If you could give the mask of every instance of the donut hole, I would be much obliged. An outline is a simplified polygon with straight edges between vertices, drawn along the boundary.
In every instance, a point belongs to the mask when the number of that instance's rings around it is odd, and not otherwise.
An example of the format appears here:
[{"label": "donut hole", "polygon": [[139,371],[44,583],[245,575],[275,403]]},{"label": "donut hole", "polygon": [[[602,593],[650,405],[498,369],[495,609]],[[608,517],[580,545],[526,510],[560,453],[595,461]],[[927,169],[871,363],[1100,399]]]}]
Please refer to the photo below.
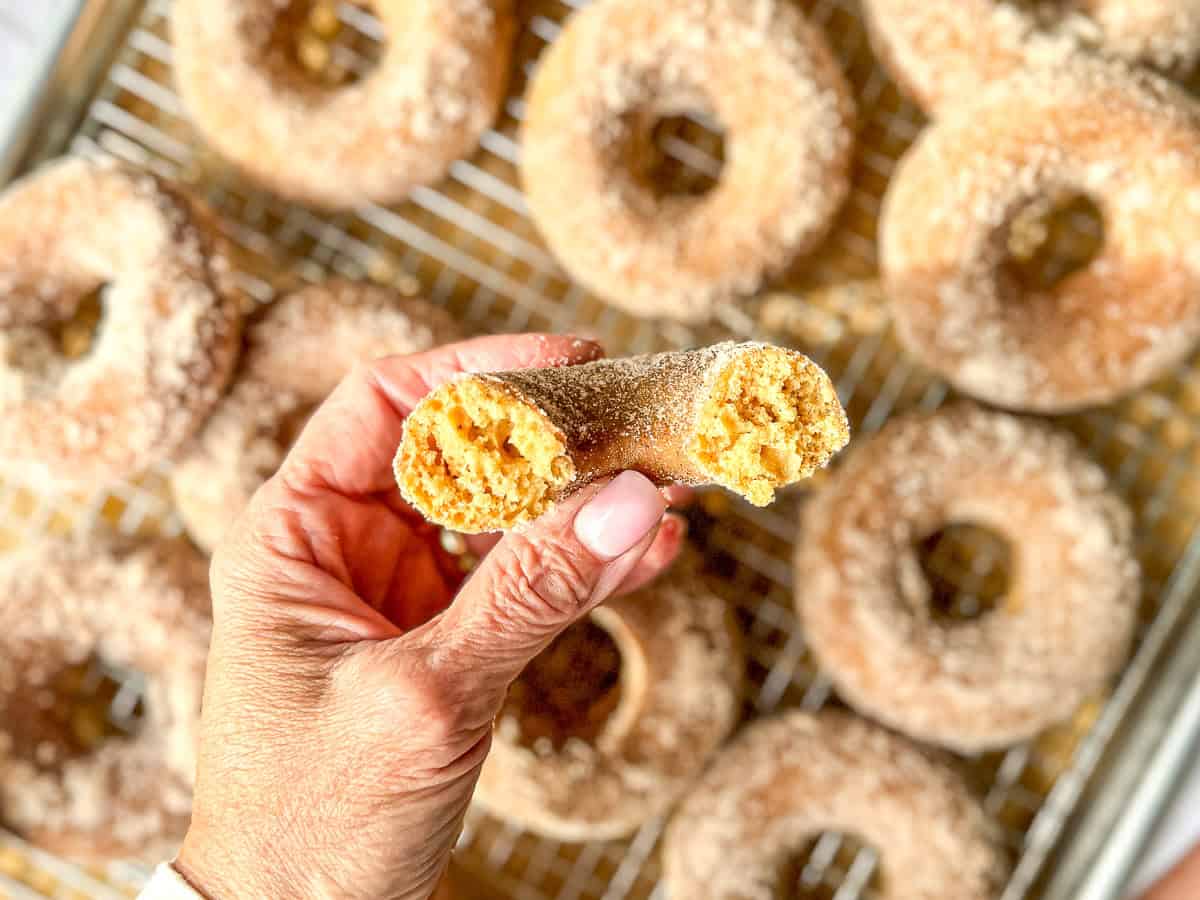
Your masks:
[{"label": "donut hole", "polygon": [[756,505],[764,506],[772,502],[776,488],[811,475],[848,441],[848,429],[831,383],[822,371],[799,354],[770,347],[761,353],[736,355],[717,375],[710,394],[700,408],[694,437],[687,451],[693,462],[713,480],[740,493]]},{"label": "donut hole", "polygon": [[28,666],[29,692],[0,710],[11,745],[8,749],[15,758],[25,760],[36,769],[53,770],[72,760],[89,756],[110,740],[136,736],[144,720],[145,712],[139,675],[111,665],[95,654],[80,664],[60,663],[51,669],[39,662]]},{"label": "donut hole", "polygon": [[276,11],[265,53],[268,67],[279,81],[293,85],[297,80],[310,87],[334,90],[351,85],[368,76],[379,64],[384,48],[382,27],[372,14],[368,3],[334,2],[330,0],[291,0]]},{"label": "donut hole", "polygon": [[631,168],[637,181],[658,200],[700,198],[714,189],[719,182],[725,163],[725,133],[720,124],[705,112],[699,112],[651,118],[648,127],[634,128],[637,132],[632,142],[633,154]]},{"label": "donut hole", "polygon": [[1012,569],[1012,548],[1010,543],[994,531],[969,523],[951,523],[931,534],[917,544],[915,550],[928,586],[930,610],[935,620],[950,624],[978,619],[1000,606],[1009,589]]},{"label": "donut hole", "polygon": [[94,345],[103,315],[104,299],[110,284],[102,283],[82,296],[69,315],[52,323],[50,332],[60,354],[68,360],[76,360],[88,355]]},{"label": "donut hole", "polygon": [[56,310],[57,315],[37,324],[11,327],[0,333],[0,362],[7,368],[20,374],[28,391],[53,391],[71,363],[85,358],[94,346],[103,316],[104,298],[108,285],[103,283],[84,293],[75,303],[61,303]]},{"label": "donut hole", "polygon": [[562,435],[537,408],[513,397],[508,391],[482,379],[470,379],[451,383],[428,397],[409,418],[396,466],[400,487],[437,521],[457,531],[472,533],[496,526],[505,528],[541,516],[576,474]]},{"label": "donut hole", "polygon": [[594,745],[621,700],[621,656],[617,644],[608,632],[591,620],[584,620],[568,628],[531,662],[510,688],[500,717],[514,720],[519,726],[519,742],[536,752],[558,751],[571,739]]},{"label": "donut hole", "polygon": [[1067,189],[1059,189],[1047,192],[1022,205],[1008,221],[1002,235],[1005,255],[1000,274],[1016,296],[1031,292],[1045,292],[1088,265],[1100,252],[1104,239],[1104,227],[1101,211],[1094,201],[1085,194]]},{"label": "donut hole", "polygon": [[[836,832],[825,832],[785,856],[776,869],[775,889],[773,895],[784,900],[838,900],[846,895],[868,900],[881,896],[880,869],[877,855],[866,842],[855,835]],[[851,882],[857,887],[857,893],[846,890]]]}]

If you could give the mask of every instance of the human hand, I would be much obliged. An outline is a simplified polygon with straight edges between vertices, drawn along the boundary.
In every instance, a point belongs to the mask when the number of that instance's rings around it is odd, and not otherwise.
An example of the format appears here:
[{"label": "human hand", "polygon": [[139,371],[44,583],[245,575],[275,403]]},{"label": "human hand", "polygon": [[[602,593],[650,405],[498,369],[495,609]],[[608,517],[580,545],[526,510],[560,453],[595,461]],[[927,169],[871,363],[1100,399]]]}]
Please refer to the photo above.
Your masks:
[{"label": "human hand", "polygon": [[479,339],[408,357],[395,357],[356,369],[315,414],[278,473],[264,486],[214,556],[212,571],[215,624],[205,694],[193,819],[175,867],[197,890],[213,900],[238,897],[359,897],[425,900],[435,891],[455,841],[509,683],[560,632],[614,592],[644,583],[670,564],[681,546],[684,530],[651,482],[634,472],[585,488],[522,532],[503,536],[463,585],[455,561],[441,550],[437,531],[401,502],[390,465],[406,415],[425,393],[458,372],[582,363],[600,355],[597,345],[568,338],[530,335]]},{"label": "human hand", "polygon": [[1198,846],[1182,861],[1143,895],[1142,900],[1196,900],[1200,895],[1200,846]]}]

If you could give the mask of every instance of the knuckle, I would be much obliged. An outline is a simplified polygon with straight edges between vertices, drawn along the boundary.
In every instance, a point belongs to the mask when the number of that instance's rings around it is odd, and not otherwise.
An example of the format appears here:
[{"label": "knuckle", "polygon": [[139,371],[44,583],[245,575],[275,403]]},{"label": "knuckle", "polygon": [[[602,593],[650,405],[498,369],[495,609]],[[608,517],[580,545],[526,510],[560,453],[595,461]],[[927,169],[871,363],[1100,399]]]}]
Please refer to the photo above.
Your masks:
[{"label": "knuckle", "polygon": [[446,767],[468,752],[490,726],[491,717],[479,714],[463,686],[447,672],[441,671],[434,661],[421,659],[420,655],[408,655],[397,671],[395,666],[372,666],[366,671],[356,665],[352,677],[346,676],[341,687],[353,692],[353,708],[358,709],[359,728],[365,727],[373,731],[368,742],[394,746],[398,738],[405,756],[421,769]]},{"label": "knuckle", "polygon": [[518,535],[510,535],[508,552],[499,555],[493,586],[498,609],[521,625],[538,629],[552,628],[576,617],[585,609],[592,595],[592,582],[571,551],[556,542],[536,543]]}]

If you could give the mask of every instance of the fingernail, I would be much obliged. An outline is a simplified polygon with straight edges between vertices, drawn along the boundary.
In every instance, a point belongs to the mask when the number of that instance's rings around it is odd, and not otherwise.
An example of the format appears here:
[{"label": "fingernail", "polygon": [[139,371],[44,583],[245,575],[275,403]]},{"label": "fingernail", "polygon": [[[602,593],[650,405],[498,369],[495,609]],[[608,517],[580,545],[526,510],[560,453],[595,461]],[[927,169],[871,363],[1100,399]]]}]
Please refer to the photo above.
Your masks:
[{"label": "fingernail", "polygon": [[578,512],[574,521],[574,531],[581,543],[596,556],[605,559],[613,559],[623,554],[639,542],[662,518],[666,505],[654,484],[639,472],[627,471],[618,475]]}]

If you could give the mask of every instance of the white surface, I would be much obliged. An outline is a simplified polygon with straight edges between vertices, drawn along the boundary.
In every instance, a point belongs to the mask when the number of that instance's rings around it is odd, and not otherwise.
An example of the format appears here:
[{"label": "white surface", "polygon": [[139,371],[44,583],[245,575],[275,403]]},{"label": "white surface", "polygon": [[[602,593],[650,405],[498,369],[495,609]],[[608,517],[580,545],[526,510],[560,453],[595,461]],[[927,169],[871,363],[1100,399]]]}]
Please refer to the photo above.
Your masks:
[{"label": "white surface", "polygon": [[[4,138],[16,125],[19,117],[33,97],[40,79],[52,61],[66,28],[79,4],[79,0],[0,0],[0,145],[4,144]],[[1164,872],[1194,843],[1200,841],[1200,765],[1176,799],[1173,810],[1161,826],[1134,879],[1132,896]]]},{"label": "white surface", "polygon": [[0,138],[11,133],[28,107],[43,76],[48,69],[74,15],[79,7],[80,0],[0,0]]},{"label": "white surface", "polygon": [[1200,764],[1176,797],[1172,810],[1160,826],[1158,832],[1142,862],[1131,886],[1130,896],[1134,897],[1161,875],[1194,844],[1200,841]]}]

